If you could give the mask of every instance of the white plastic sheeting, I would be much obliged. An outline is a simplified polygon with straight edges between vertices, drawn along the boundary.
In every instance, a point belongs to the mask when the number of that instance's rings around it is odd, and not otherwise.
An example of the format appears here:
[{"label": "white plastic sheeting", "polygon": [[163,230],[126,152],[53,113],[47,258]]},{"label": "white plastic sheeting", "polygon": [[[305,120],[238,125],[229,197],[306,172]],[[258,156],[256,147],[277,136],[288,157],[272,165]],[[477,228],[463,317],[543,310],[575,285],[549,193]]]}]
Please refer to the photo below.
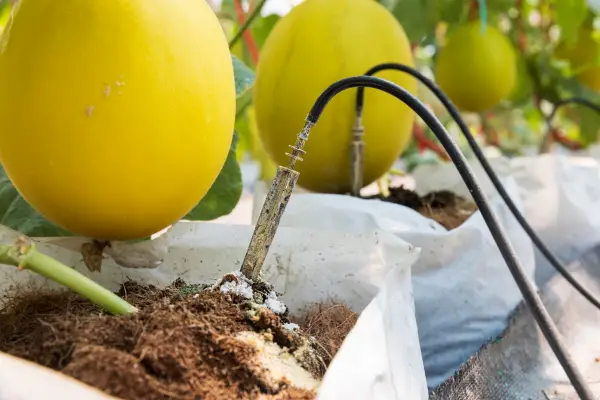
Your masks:
[{"label": "white plastic sheeting", "polygon": [[[524,215],[533,228],[559,259],[565,263],[573,262],[600,242],[600,163],[595,158],[558,155],[545,155],[510,159],[498,158],[490,160],[495,171],[502,177],[511,177],[517,183],[519,196],[522,200]],[[422,194],[432,190],[448,189],[469,197],[468,191],[452,164],[434,167],[425,166],[414,171],[417,192]],[[536,249],[536,280],[539,286],[546,282],[555,271]],[[492,195],[497,193],[476,160],[470,163],[484,185],[486,192]]]}]

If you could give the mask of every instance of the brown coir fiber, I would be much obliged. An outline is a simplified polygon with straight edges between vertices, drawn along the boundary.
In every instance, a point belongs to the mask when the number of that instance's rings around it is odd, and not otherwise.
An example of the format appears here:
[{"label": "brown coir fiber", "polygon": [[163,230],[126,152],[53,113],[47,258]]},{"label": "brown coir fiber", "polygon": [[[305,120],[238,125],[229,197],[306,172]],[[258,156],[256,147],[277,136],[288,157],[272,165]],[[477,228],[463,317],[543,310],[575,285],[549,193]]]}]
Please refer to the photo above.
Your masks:
[{"label": "brown coir fiber", "polygon": [[[21,291],[16,298],[12,298],[0,312],[0,351],[30,360],[73,377],[116,397],[129,400],[188,399],[222,400],[227,399],[298,399],[303,400],[314,399],[315,392],[292,387],[285,381],[275,382],[254,359],[257,349],[233,337],[240,332],[251,330],[263,332],[265,328],[278,344],[293,347],[295,339],[290,332],[282,328],[280,318],[265,308],[255,320],[246,319],[242,300],[216,290],[206,290],[183,296],[183,283],[179,282],[164,290],[127,283],[119,294],[140,309],[136,315],[124,316],[109,316],[86,300],[70,292],[47,294]],[[315,378],[320,379],[323,371],[312,371]]]},{"label": "brown coir fiber", "polygon": [[328,365],[339,350],[344,340],[357,321],[358,315],[342,303],[338,303],[331,301],[326,303],[315,304],[307,310],[300,321],[303,332],[314,337],[325,353],[324,360]]}]

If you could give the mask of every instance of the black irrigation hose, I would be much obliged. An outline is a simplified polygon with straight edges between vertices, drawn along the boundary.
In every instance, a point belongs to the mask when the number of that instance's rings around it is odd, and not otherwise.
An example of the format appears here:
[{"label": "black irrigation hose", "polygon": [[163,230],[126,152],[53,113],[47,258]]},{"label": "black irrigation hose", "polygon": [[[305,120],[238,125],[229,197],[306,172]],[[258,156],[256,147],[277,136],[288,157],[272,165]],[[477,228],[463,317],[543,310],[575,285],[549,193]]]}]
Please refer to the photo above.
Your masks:
[{"label": "black irrigation hose", "polygon": [[572,98],[565,99],[559,101],[554,104],[554,107],[551,113],[547,118],[548,123],[551,123],[557,112],[559,108],[566,105],[573,104],[578,104],[586,107],[600,114],[600,106],[591,102],[587,99],[576,97]]},{"label": "black irrigation hose", "polygon": [[[600,309],[600,300],[578,282],[570,273],[563,264],[551,251],[536,233],[510,197],[491,166],[456,108],[441,89],[435,85],[432,81],[413,68],[402,64],[392,63],[378,65],[370,69],[365,75],[370,76],[383,70],[398,70],[412,75],[431,90],[443,104],[456,122],[477,158],[496,189],[516,219],[535,245],[555,269],[582,295],[595,306]],[[577,103],[588,107],[600,113],[600,107],[584,99],[578,98],[574,98],[561,101],[555,104],[555,108],[548,118],[548,122],[554,117],[558,108],[569,103]],[[358,117],[362,115],[364,100],[364,88],[359,88],[356,99],[356,111]]]},{"label": "black irrigation hose", "polygon": [[594,400],[593,395],[564,345],[559,333],[536,291],[534,285],[526,275],[522,266],[516,255],[514,250],[490,205],[466,159],[455,142],[438,119],[430,112],[420,100],[401,87],[391,82],[371,76],[356,76],[337,81],[326,89],[315,102],[307,117],[307,123],[316,123],[330,100],[339,93],[345,90],[358,87],[367,87],[377,89],[392,95],[407,105],[424,121],[437,137],[453,162],[472,195],[512,275],[541,330],[569,378],[571,383],[582,400]]},{"label": "black irrigation hose", "polygon": [[573,104],[577,104],[582,105],[596,112],[596,113],[600,113],[600,106],[597,105],[584,98],[576,97],[565,99],[559,101],[555,103],[553,108],[549,116],[545,117],[547,129],[547,133],[546,133],[540,146],[540,152],[545,153],[549,151],[552,144],[555,140],[553,136],[553,132],[552,121],[560,108],[565,105]]}]

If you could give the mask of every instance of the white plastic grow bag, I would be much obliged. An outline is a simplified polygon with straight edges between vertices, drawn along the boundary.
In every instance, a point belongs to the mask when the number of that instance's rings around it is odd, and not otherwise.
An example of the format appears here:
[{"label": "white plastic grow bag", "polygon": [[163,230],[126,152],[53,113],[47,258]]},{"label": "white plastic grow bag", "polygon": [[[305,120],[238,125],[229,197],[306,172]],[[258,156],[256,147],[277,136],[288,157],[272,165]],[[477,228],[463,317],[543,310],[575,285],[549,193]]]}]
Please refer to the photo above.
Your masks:
[{"label": "white plastic grow bag", "polygon": [[117,399],[67,376],[19,358],[14,357],[0,352],[0,400],[29,400],[50,399],[73,400],[117,400]]},{"label": "white plastic grow bag", "polygon": [[[515,158],[511,159],[497,158],[489,160],[495,171],[502,177],[511,176],[517,184],[518,192],[523,204],[523,213],[536,232],[560,260],[567,264],[573,262],[600,242],[600,161],[591,157],[570,156],[547,154],[548,155]],[[414,173],[416,184],[416,191],[422,194],[433,190],[448,189],[469,197],[468,191],[453,165],[421,166]],[[555,271],[536,249],[536,280],[539,286],[546,282]],[[477,175],[484,184],[485,192],[493,196],[496,192],[478,162],[474,160],[471,164]]]},{"label": "white plastic grow bag", "polygon": [[[264,267],[265,278],[273,284],[292,313],[296,313],[313,303],[332,299],[342,301],[356,312],[362,312],[357,323],[333,361],[322,383],[319,399],[329,400],[353,398],[359,399],[424,400],[428,396],[414,312],[410,274],[410,268],[418,256],[419,250],[391,234],[372,230],[358,234],[283,227],[277,233]],[[122,268],[112,259],[104,260],[101,274],[87,271],[77,250],[84,239],[76,238],[51,239],[38,244],[38,250],[71,266],[110,289],[116,290],[119,284],[128,279],[164,287],[179,277],[190,283],[212,283],[224,274],[239,269],[253,230],[252,226],[181,222],[153,241],[127,245],[118,243],[112,247],[112,256],[129,267],[148,267],[162,261],[160,266],[153,268]],[[32,273],[7,266],[0,266],[0,293],[5,293],[18,283],[39,283],[51,288],[58,286]],[[22,379],[8,382],[10,388],[25,396],[28,377],[24,375]],[[0,232],[1,243],[12,243],[16,237],[15,232],[3,228]],[[2,400],[13,400],[30,397],[10,397]]]},{"label": "white plastic grow bag", "polygon": [[[521,300],[521,295],[480,213],[476,213],[458,228],[448,231],[437,223],[406,207],[376,200],[366,200],[340,195],[299,194],[292,196],[281,222],[283,226],[357,233],[377,229],[392,233],[422,250],[419,259],[413,266],[412,275],[417,321],[428,386],[432,388],[441,383],[484,344],[505,329],[508,316]],[[530,240],[499,197],[494,195],[491,199],[492,205],[508,235],[529,277],[533,278],[535,265],[533,248]],[[519,207],[521,202],[515,182],[511,179],[504,179],[507,189]],[[257,196],[261,199],[263,194],[258,191]]]}]

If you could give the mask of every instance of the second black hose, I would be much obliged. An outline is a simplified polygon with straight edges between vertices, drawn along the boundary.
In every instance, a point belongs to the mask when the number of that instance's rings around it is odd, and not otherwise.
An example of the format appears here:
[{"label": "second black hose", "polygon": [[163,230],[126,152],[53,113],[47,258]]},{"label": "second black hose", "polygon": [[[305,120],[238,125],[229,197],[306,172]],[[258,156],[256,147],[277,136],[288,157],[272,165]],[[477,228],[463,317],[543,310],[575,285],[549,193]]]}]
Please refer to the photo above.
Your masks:
[{"label": "second black hose", "polygon": [[308,123],[315,124],[318,120],[329,101],[337,94],[345,90],[362,86],[380,90],[394,96],[412,109],[428,126],[433,132],[441,143],[464,181],[480,211],[482,216],[520,291],[532,314],[576,391],[582,400],[593,400],[594,396],[574,362],[561,338],[557,329],[535,289],[534,285],[527,276],[504,230],[491,207],[487,198],[466,159],[455,142],[438,119],[414,96],[403,88],[391,82],[370,76],[356,76],[342,79],[329,86],[318,98],[311,109],[306,119]]},{"label": "second black hose", "polygon": [[[384,70],[396,70],[404,72],[414,77],[431,90],[441,102],[456,122],[472,150],[489,178],[503,200],[518,222],[542,254],[559,273],[582,295],[595,306],[600,309],[600,300],[576,280],[546,245],[532,228],[511,198],[485,156],[481,148],[469,130],[456,107],[439,87],[435,83],[415,69],[407,65],[396,63],[385,63],[373,67],[367,71],[365,75],[370,76]],[[600,112],[600,107],[576,98],[558,102],[550,118],[554,117],[555,112],[560,106],[572,102],[587,106]],[[356,116],[362,116],[364,101],[364,87],[358,87],[356,102]]]}]

